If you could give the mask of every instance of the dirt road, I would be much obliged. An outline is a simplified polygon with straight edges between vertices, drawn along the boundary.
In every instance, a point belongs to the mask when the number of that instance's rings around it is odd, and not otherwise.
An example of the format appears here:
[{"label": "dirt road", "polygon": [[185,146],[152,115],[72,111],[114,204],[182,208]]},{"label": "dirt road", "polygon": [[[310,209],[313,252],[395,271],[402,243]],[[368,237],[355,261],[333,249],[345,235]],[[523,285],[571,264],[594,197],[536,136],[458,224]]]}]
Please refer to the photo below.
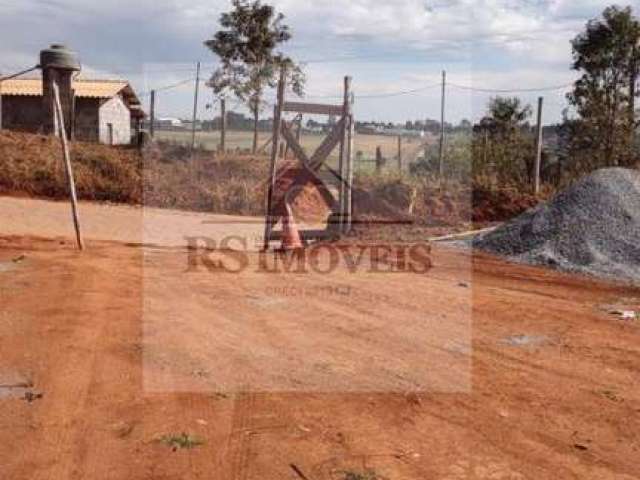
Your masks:
[{"label": "dirt road", "polygon": [[[624,321],[608,313],[612,309],[640,309],[640,292],[528,267],[509,265],[486,256],[472,258],[465,252],[437,248],[429,255],[434,267],[425,272],[370,272],[371,263],[354,273],[344,255],[330,272],[324,257],[305,273],[263,272],[259,254],[193,253],[177,248],[141,247],[93,240],[85,253],[74,252],[72,242],[5,235],[0,242],[0,477],[10,479],[310,479],[637,479],[640,419],[638,321]],[[42,228],[40,237],[58,236]],[[220,270],[220,261],[228,262],[229,272]]]},{"label": "dirt road", "polygon": [[[79,213],[83,233],[88,239],[114,241],[126,243],[167,246],[186,246],[185,236],[203,236],[215,240],[230,236],[241,236],[248,239],[256,239],[263,235],[263,218],[215,215],[192,212],[91,202],[79,202]],[[0,233],[7,235],[26,235],[53,238],[73,238],[73,226],[69,203],[65,201],[54,201],[0,196]]]}]

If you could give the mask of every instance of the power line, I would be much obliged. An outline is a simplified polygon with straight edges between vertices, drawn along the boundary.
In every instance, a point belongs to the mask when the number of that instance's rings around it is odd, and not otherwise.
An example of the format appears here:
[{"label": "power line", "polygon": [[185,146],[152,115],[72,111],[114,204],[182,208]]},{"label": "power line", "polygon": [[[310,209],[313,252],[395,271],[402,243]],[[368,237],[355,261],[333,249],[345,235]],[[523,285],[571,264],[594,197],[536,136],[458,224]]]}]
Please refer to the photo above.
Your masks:
[{"label": "power line", "polygon": [[[533,88],[515,89],[499,89],[472,87],[448,82],[447,85],[466,90],[493,93],[515,93],[538,92],[559,90],[571,87],[574,84]],[[387,98],[415,94],[441,86],[441,82],[436,82],[420,88],[375,94],[355,94],[355,97],[361,99]],[[339,95],[326,95],[306,94],[299,98],[309,98],[314,99],[331,98],[338,99],[343,97]],[[263,102],[273,106],[273,102],[263,98]]]},{"label": "power line", "polygon": [[439,82],[420,88],[409,90],[400,91],[387,93],[375,94],[360,95],[356,94],[356,98],[388,98],[393,97],[413,94],[418,93],[440,86]]},{"label": "power line", "polygon": [[165,91],[176,88],[188,83],[195,81],[197,77],[190,77],[192,78],[185,79],[178,82],[146,91],[139,94],[140,97],[147,96],[153,91],[158,92]]},{"label": "power line", "polygon": [[0,82],[3,81],[15,78],[16,77],[20,76],[35,70],[39,68],[39,66],[35,66],[28,69],[12,74],[8,75],[4,77],[0,77]]},{"label": "power line", "polygon": [[[515,89],[503,89],[476,87],[448,82],[447,84],[452,87],[475,92],[494,93],[498,94],[503,93],[521,93],[534,92],[557,91],[570,88],[573,84]],[[409,89],[390,92],[385,92],[357,95],[355,97],[362,100],[390,98],[409,95],[414,95],[441,86],[440,82],[434,82],[419,88]],[[165,85],[152,90],[159,92],[171,90],[192,82],[197,79],[195,77],[190,77],[171,84]],[[304,95],[298,98],[315,98],[320,99],[324,98],[341,99],[342,95],[310,95]],[[274,99],[262,97],[261,102],[261,106],[273,106]],[[229,110],[231,111],[237,108],[239,105],[245,102],[239,98]],[[151,92],[143,92],[138,97],[143,97],[148,96]],[[28,71],[18,73],[22,74]],[[201,79],[198,81],[205,81]],[[294,92],[289,93],[294,94]]]},{"label": "power line", "polygon": [[474,87],[462,85],[457,84],[448,82],[448,85],[454,87],[465,90],[482,92],[489,93],[520,93],[535,92],[552,91],[564,89],[571,87],[574,84],[569,84],[554,86],[535,88],[513,89],[495,89]]},{"label": "power line", "polygon": [[[389,98],[393,97],[413,94],[422,92],[440,86],[440,83],[434,83],[423,87],[414,89],[397,91],[393,92],[389,92],[374,94],[355,94],[355,98],[365,99],[370,98]],[[315,99],[328,98],[341,99],[344,97],[341,95],[318,95],[308,94],[303,96],[303,98],[317,98]]]},{"label": "power line", "polygon": [[192,77],[166,86],[154,89],[157,92],[164,91],[176,88],[188,83],[192,82],[196,80],[196,77]]}]

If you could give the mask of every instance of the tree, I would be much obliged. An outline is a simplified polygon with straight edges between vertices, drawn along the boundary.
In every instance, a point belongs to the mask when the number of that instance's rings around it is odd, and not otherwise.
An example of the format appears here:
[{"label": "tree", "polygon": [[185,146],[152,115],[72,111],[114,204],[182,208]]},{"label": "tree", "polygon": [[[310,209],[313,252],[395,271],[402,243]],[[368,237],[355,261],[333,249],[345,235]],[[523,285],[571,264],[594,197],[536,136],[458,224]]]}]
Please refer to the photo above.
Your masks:
[{"label": "tree", "polygon": [[286,68],[288,83],[296,94],[303,95],[305,77],[301,67],[290,58],[276,51],[277,47],[291,39],[290,28],[283,23],[285,17],[280,13],[276,13],[274,7],[262,3],[258,0],[232,0],[232,11],[221,14],[220,21],[221,29],[215,33],[212,39],[205,41],[205,45],[220,58],[221,64],[207,84],[218,94],[229,91],[247,104],[254,116],[253,152],[257,152],[259,115],[265,88],[276,86],[281,68]]},{"label": "tree", "polygon": [[601,17],[588,22],[585,30],[572,41],[573,57],[573,69],[582,73],[568,97],[578,116],[572,127],[570,143],[575,157],[580,159],[582,167],[595,168],[606,166],[629,165],[638,159],[633,147],[635,132],[638,126],[635,100],[638,95],[636,85],[640,72],[640,22],[633,15],[631,7],[623,8],[612,6],[605,9]]},{"label": "tree", "polygon": [[459,128],[463,130],[469,130],[472,128],[472,124],[469,120],[465,118],[466,119],[462,119],[459,124]]},{"label": "tree", "polygon": [[490,99],[487,114],[474,128],[473,155],[473,167],[475,176],[488,177],[506,183],[529,184],[532,176],[534,163],[533,148],[533,139],[528,135],[529,127],[528,121],[533,112],[530,105],[524,105],[520,99],[516,97],[508,98],[499,96]]},{"label": "tree", "polygon": [[527,122],[532,114],[532,109],[530,105],[523,105],[520,99],[516,97],[508,98],[499,96],[490,99],[488,107],[488,115],[481,120],[480,125],[484,128],[489,130],[492,135],[500,137],[507,137],[513,134],[517,130],[527,126]]}]

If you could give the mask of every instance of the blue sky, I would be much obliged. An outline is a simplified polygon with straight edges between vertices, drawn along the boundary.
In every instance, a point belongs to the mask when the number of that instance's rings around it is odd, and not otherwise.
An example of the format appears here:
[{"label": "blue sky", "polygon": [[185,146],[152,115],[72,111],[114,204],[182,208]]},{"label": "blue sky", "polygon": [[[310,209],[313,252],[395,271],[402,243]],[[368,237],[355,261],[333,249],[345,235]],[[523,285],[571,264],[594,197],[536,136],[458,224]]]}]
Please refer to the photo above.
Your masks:
[{"label": "blue sky", "polygon": [[[587,20],[596,16],[611,2],[596,0],[341,0],[272,0],[273,4],[286,16],[295,36],[284,50],[299,61],[307,61],[309,100],[340,94],[343,75],[351,74],[356,95],[356,115],[363,120],[403,121],[407,119],[439,118],[440,72],[446,68],[451,85],[447,91],[447,119],[455,123],[464,118],[477,119],[483,114],[487,101],[495,93],[466,90],[460,87],[487,89],[528,89],[569,85],[577,76],[570,68],[571,60],[570,40],[583,28]],[[203,76],[209,75],[215,67],[215,58],[201,43],[215,32],[219,15],[230,6],[228,0],[104,0],[99,2],[83,0],[0,0],[0,69],[7,73],[34,64],[39,50],[51,43],[66,43],[80,53],[86,78],[128,78],[140,93],[194,77],[196,60],[203,61]],[[158,109],[161,115],[189,117],[192,106],[193,82],[158,94]],[[545,122],[557,121],[565,104],[565,89],[517,94],[533,105],[538,95],[545,96]],[[204,119],[216,112],[205,108],[212,98],[211,91],[203,91],[198,115]],[[379,95],[417,89],[425,89],[413,94],[385,97]],[[640,13],[640,0],[622,3],[631,5]]]}]

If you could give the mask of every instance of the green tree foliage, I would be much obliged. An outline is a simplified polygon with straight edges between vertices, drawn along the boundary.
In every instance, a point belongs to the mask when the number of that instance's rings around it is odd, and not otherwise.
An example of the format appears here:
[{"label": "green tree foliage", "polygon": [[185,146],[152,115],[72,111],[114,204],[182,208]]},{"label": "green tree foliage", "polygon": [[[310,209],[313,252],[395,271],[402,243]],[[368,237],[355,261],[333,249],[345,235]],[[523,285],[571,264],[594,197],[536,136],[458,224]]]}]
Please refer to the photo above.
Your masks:
[{"label": "green tree foliage", "polygon": [[573,166],[583,172],[596,168],[619,165],[626,166],[634,164],[638,159],[638,153],[634,146],[634,137],[638,126],[635,102],[637,95],[636,84],[640,71],[640,22],[633,15],[631,7],[623,8],[612,6],[605,9],[601,17],[588,22],[585,30],[572,41],[573,55],[573,69],[582,73],[568,99],[577,112],[577,118],[569,120],[566,126],[569,132],[569,148]]},{"label": "green tree foliage", "polygon": [[511,135],[525,124],[532,115],[532,109],[530,105],[523,105],[520,99],[516,97],[508,98],[498,96],[490,100],[488,106],[488,115],[482,119],[481,124],[482,128],[486,128],[496,137],[507,137]]},{"label": "green tree foliage", "polygon": [[530,105],[524,105],[520,99],[516,97],[509,98],[497,96],[489,101],[487,114],[474,128],[474,137],[472,147],[473,173],[476,178],[483,177],[493,182],[525,185],[530,182],[533,168],[534,156],[533,151],[534,143],[528,121],[532,114],[532,109]]},{"label": "green tree foliage", "polygon": [[291,37],[290,29],[284,22],[284,16],[269,5],[263,4],[258,0],[232,0],[232,10],[221,15],[220,20],[221,29],[210,39],[203,43],[220,58],[221,64],[207,84],[218,94],[229,92],[248,104],[254,115],[254,129],[253,152],[257,151],[259,115],[265,88],[276,86],[281,67],[287,67],[287,81],[297,95],[303,95],[305,76],[301,67],[290,58],[276,51],[278,46],[287,42]]}]

